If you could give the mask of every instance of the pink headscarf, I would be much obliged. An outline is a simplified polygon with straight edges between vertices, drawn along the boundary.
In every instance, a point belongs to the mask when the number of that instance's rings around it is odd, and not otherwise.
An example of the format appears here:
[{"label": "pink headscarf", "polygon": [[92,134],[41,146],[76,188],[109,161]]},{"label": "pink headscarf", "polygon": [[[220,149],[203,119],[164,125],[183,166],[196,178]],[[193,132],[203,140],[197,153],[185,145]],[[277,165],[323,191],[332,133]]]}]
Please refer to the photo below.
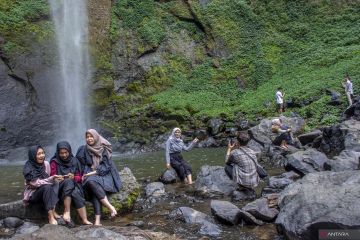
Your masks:
[{"label": "pink headscarf", "polygon": [[86,131],[86,135],[88,133],[92,135],[94,139],[94,145],[91,146],[87,144],[86,146],[91,156],[92,156],[93,162],[92,168],[94,169],[99,165],[102,160],[103,153],[105,152],[106,153],[110,160],[112,151],[111,144],[104,138],[94,129],[89,129]]}]

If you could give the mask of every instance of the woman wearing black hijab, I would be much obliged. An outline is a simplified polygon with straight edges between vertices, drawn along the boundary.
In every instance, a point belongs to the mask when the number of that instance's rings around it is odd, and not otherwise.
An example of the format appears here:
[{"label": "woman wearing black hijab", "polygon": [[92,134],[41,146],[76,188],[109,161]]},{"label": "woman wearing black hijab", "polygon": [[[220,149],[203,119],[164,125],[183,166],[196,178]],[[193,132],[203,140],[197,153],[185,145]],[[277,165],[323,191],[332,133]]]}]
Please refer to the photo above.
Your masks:
[{"label": "woman wearing black hijab", "polygon": [[34,146],[29,149],[28,154],[29,159],[25,164],[23,171],[23,175],[25,179],[25,185],[24,196],[23,200],[26,205],[33,203],[37,203],[42,201],[48,213],[48,219],[50,224],[57,224],[56,216],[58,216],[55,212],[55,206],[58,201],[58,192],[59,186],[58,182],[63,178],[57,175],[50,176],[50,166],[49,162],[45,161],[45,154],[44,149],[40,146]]},{"label": "woman wearing black hijab", "polygon": [[81,168],[80,164],[77,159],[73,156],[72,151],[70,144],[66,141],[62,141],[57,144],[56,150],[55,154],[50,162],[51,174],[50,172],[50,176],[57,175],[63,176],[64,179],[60,182],[59,187],[59,197],[62,202],[63,200],[64,208],[63,218],[69,225],[73,225],[71,220],[70,211],[72,201],[81,219],[83,224],[90,225],[92,223],[88,221],[86,212],[84,195],[82,189],[83,188],[79,185],[81,182]]}]

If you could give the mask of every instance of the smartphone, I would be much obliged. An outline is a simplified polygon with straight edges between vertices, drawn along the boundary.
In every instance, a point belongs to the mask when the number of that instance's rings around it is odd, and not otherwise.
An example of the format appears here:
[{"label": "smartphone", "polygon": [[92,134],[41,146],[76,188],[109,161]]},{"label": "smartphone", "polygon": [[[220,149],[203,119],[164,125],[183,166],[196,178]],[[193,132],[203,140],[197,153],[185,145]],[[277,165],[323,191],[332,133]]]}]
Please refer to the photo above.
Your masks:
[{"label": "smartphone", "polygon": [[69,178],[69,175],[63,175],[64,180],[65,178]]}]

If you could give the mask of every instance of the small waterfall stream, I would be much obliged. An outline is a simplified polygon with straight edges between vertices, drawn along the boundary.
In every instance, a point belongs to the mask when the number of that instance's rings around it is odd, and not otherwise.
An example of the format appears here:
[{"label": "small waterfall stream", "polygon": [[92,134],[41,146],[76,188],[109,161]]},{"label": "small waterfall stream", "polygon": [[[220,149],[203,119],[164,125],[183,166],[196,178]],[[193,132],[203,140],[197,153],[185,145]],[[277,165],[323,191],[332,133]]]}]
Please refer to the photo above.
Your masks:
[{"label": "small waterfall stream", "polygon": [[57,77],[56,102],[56,108],[60,113],[60,127],[59,136],[55,136],[60,140],[63,139],[68,141],[74,146],[74,150],[84,142],[84,134],[90,123],[90,115],[88,105],[88,91],[91,74],[88,46],[88,27],[87,4],[86,0],[49,0],[52,16],[55,26],[59,60],[59,68],[60,76]]}]

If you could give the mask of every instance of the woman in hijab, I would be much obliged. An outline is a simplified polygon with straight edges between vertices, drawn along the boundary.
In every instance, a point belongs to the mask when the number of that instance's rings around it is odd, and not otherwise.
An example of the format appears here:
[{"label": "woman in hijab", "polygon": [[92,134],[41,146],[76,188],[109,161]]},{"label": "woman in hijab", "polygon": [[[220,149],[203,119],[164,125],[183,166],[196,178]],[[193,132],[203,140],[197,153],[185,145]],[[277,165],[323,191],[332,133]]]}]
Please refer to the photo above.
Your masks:
[{"label": "woman in hijab", "polygon": [[289,127],[283,124],[281,119],[279,118],[275,118],[277,119],[273,119],[271,123],[271,129],[273,133],[277,133],[277,137],[274,139],[273,144],[276,145],[280,146],[283,149],[287,150],[288,148],[288,144],[292,145],[293,143],[292,137],[291,134],[292,129]]},{"label": "woman in hijab", "polygon": [[58,201],[58,194],[59,186],[58,182],[62,180],[62,176],[54,175],[50,177],[50,166],[49,162],[45,161],[45,154],[44,149],[40,146],[34,146],[29,149],[28,154],[29,160],[25,164],[23,171],[23,175],[25,179],[25,185],[24,196],[23,200],[25,205],[41,202],[43,202],[45,208],[48,213],[48,218],[49,224],[53,224],[57,225],[57,218],[59,218],[55,211],[55,206]]},{"label": "woman in hijab", "polygon": [[80,147],[76,155],[81,164],[82,168],[83,187],[90,197],[91,196],[95,214],[95,225],[100,225],[101,209],[101,204],[102,204],[109,209],[111,218],[115,217],[117,214],[115,207],[110,203],[105,193],[115,193],[119,191],[121,187],[121,182],[120,177],[115,165],[112,160],[111,156],[112,152],[111,144],[94,129],[90,129],[86,131],[86,145]]},{"label": "woman in hijab", "polygon": [[192,170],[188,163],[184,160],[182,155],[181,153],[183,150],[188,151],[190,151],[198,141],[197,137],[188,145],[190,146],[186,146],[181,138],[181,129],[179,128],[174,128],[171,135],[168,139],[166,143],[166,166],[169,170],[170,166],[174,168],[181,181],[184,181],[186,177],[186,179],[188,184],[192,184]]},{"label": "woman in hijab", "polygon": [[50,172],[50,176],[57,175],[63,176],[64,180],[59,183],[59,194],[60,200],[62,200],[64,205],[64,209],[63,218],[69,226],[74,226],[74,225],[71,219],[70,212],[71,203],[72,201],[81,219],[83,224],[90,225],[92,223],[88,221],[86,212],[84,195],[82,189],[82,187],[78,185],[81,181],[81,167],[79,161],[73,156],[72,151],[70,144],[66,141],[62,141],[57,144],[56,150],[55,154],[50,162],[51,174]]}]

